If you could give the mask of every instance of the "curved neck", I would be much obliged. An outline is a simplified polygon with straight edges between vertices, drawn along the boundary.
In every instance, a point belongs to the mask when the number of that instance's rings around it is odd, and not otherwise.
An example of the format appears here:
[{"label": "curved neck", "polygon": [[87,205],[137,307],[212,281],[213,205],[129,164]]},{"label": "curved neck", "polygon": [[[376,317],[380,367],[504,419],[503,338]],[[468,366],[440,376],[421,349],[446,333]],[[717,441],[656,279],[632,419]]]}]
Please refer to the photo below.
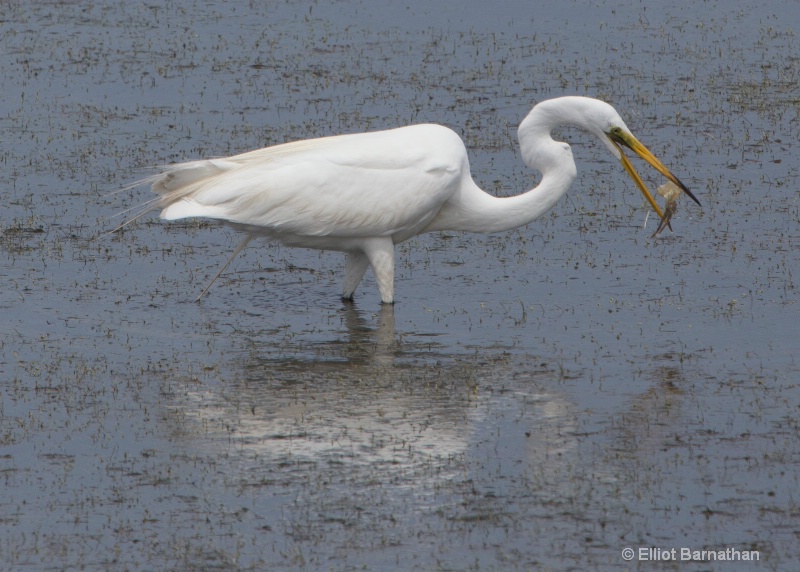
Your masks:
[{"label": "curved neck", "polygon": [[427,230],[459,230],[484,233],[501,232],[525,225],[537,219],[553,208],[568,190],[577,176],[576,167],[569,144],[552,140],[551,131],[556,126],[567,123],[585,126],[577,105],[571,114],[569,102],[562,101],[559,107],[546,102],[535,106],[519,127],[518,134],[522,158],[528,166],[543,173],[540,184],[527,192],[516,196],[499,198],[486,193],[476,185],[467,171],[464,175],[459,190],[443,207]]},{"label": "curved neck", "polygon": [[458,230],[485,233],[502,232],[523,226],[539,218],[552,209],[568,190],[575,178],[576,174],[570,152],[569,159],[573,168],[569,171],[563,170],[559,172],[545,172],[539,185],[524,193],[508,197],[497,197],[489,194],[482,190],[470,179],[469,184],[472,188],[466,192],[462,191],[458,200],[447,203],[435,220],[436,226],[430,230]]}]

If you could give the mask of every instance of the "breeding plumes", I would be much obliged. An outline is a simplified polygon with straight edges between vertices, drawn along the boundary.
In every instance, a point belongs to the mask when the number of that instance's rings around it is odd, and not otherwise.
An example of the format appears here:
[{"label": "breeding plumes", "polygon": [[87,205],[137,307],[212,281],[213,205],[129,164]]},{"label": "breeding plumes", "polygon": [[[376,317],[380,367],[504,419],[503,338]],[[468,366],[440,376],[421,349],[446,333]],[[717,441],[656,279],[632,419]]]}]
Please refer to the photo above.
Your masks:
[{"label": "breeding plumes", "polygon": [[519,125],[518,135],[523,161],[543,174],[539,185],[524,194],[500,198],[480,190],[471,177],[467,150],[458,135],[448,128],[431,123],[383,131],[318,138],[273,146],[226,158],[202,160],[177,164],[146,180],[158,196],[144,210],[160,209],[164,221],[196,217],[224,220],[246,236],[198,299],[202,296],[232,260],[254,237],[264,237],[294,247],[346,252],[343,298],[352,298],[368,267],[372,267],[383,304],[394,302],[394,245],[425,232],[450,230],[489,233],[505,231],[528,224],[549,211],[567,191],[577,175],[570,145],[553,140],[550,131],[561,125],[574,125],[596,135],[621,163],[661,219],[662,211],[621,149],[625,147],[637,154],[699,204],[694,195],[632,134],[612,105],[587,97],[564,97],[540,102]]}]

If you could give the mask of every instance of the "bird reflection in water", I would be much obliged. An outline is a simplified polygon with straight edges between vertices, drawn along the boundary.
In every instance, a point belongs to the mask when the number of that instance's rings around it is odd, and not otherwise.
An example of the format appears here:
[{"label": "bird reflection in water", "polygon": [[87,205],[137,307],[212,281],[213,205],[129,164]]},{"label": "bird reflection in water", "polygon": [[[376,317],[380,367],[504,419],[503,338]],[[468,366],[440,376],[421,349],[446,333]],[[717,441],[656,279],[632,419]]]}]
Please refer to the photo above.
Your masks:
[{"label": "bird reflection in water", "polygon": [[332,340],[315,342],[313,349],[299,340],[294,348],[282,349],[280,358],[269,355],[275,346],[267,343],[260,351],[257,345],[241,353],[245,358],[231,364],[230,381],[185,393],[173,409],[187,431],[243,456],[255,465],[297,463],[346,465],[349,471],[369,471],[382,466],[393,466],[393,480],[417,487],[422,474],[439,481],[463,474],[468,458],[499,438],[504,442],[491,448],[496,457],[498,449],[533,468],[569,456],[576,444],[573,404],[557,393],[543,387],[553,376],[552,372],[526,373],[527,365],[515,365],[503,351],[478,357],[450,353],[431,336],[396,332],[393,305],[382,305],[378,312],[364,314],[348,301],[341,309],[342,335]]}]

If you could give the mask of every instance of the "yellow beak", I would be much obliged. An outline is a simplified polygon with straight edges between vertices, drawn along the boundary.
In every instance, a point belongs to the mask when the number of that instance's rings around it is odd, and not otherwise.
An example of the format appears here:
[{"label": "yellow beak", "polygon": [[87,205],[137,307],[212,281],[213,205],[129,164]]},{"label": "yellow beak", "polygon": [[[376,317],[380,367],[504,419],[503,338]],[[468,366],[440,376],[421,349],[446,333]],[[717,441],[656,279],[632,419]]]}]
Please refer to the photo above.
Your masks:
[{"label": "yellow beak", "polygon": [[649,203],[663,221],[664,215],[655,200],[630,162],[622,151],[623,146],[633,151],[663,175],[677,186],[699,205],[699,201],[687,187],[674,175],[652,153],[631,134],[619,129],[614,129],[608,135],[609,139],[620,149],[620,159],[623,166]]}]

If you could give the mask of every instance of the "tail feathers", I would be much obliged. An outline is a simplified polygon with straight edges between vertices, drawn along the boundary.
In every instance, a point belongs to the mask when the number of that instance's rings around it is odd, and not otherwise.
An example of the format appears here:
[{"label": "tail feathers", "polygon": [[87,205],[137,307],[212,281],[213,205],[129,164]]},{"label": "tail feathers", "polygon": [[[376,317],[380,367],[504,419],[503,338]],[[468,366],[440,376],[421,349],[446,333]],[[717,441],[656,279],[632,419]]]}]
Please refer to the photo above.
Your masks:
[{"label": "tail feathers", "polygon": [[163,172],[142,179],[116,192],[124,192],[143,185],[151,185],[151,190],[159,196],[119,213],[114,217],[135,213],[111,230],[101,235],[103,237],[116,232],[135,222],[150,212],[161,209],[163,218],[170,220],[192,216],[205,216],[201,213],[190,214],[193,210],[190,205],[201,206],[191,201],[182,200],[196,191],[198,186],[207,180],[237,167],[237,163],[224,159],[209,159],[189,162],[166,166]]},{"label": "tail feathers", "polygon": [[186,197],[175,200],[163,208],[160,214],[160,219],[172,221],[180,219],[196,217],[217,218],[224,218],[224,211],[219,213],[219,209],[213,205],[205,205],[201,204],[189,197]]},{"label": "tail feathers", "polygon": [[198,183],[226,172],[236,167],[236,163],[223,159],[212,159],[208,160],[193,161],[170,166],[166,171],[143,181],[145,183],[152,183],[152,191],[168,200],[175,200],[186,194],[181,191],[187,189]]},{"label": "tail feathers", "polygon": [[122,222],[109,231],[108,231],[94,238],[103,238],[117,232],[138,220],[148,213],[158,208],[159,198],[155,198],[120,212],[109,218],[115,218],[119,216],[127,215],[132,212],[136,213],[130,216]]}]

